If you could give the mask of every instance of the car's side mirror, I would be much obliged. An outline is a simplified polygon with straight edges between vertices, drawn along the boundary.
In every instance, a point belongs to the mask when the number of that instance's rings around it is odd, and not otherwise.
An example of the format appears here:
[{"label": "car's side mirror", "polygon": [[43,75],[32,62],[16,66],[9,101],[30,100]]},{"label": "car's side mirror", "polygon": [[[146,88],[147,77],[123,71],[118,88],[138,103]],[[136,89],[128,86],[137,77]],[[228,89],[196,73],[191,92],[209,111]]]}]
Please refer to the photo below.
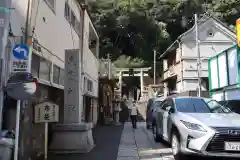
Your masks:
[{"label": "car's side mirror", "polygon": [[174,109],[172,108],[170,108],[168,112],[170,114],[174,113]]}]

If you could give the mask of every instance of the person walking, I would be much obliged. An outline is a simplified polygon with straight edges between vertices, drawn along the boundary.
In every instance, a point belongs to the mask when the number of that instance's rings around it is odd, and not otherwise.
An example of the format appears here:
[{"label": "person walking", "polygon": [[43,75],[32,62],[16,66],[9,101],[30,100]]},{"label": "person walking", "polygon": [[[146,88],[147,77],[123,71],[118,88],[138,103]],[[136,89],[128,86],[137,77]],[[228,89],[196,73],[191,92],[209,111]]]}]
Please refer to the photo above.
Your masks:
[{"label": "person walking", "polygon": [[135,130],[137,127],[137,107],[135,101],[134,101],[132,105],[131,110],[130,116],[132,124],[132,126]]}]

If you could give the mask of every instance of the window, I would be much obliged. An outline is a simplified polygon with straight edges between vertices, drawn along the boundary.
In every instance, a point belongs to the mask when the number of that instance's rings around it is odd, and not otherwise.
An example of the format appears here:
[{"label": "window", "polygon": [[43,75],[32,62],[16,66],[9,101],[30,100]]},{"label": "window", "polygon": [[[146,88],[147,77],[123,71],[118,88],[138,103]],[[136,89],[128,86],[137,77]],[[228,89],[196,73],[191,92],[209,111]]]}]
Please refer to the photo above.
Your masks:
[{"label": "window", "polygon": [[60,67],[60,73],[59,84],[63,86],[64,86],[64,73],[65,73],[64,69],[61,69]]},{"label": "window", "polygon": [[209,99],[204,99],[204,100],[208,106],[209,109],[211,113],[228,113],[232,111],[226,106],[222,105],[215,100]]},{"label": "window", "polygon": [[32,56],[31,68],[31,72],[34,77],[39,77],[39,73],[40,61],[40,57],[37,55],[33,53]]},{"label": "window", "polygon": [[50,65],[51,67],[51,62],[48,61],[43,58],[40,58],[40,63],[39,74],[39,78],[45,80],[50,81],[50,67],[51,69]]},{"label": "window", "polygon": [[154,102],[153,106],[156,107],[160,107],[160,106],[162,102],[163,101],[154,101]]},{"label": "window", "polygon": [[181,99],[176,99],[176,105],[177,109],[179,112],[194,113],[196,112],[203,113],[209,112],[209,109],[202,99],[196,98],[179,98]]},{"label": "window", "polygon": [[87,90],[90,92],[92,92],[93,86],[93,82],[91,80],[87,80]]},{"label": "window", "polygon": [[55,5],[55,0],[45,0],[45,1],[52,11],[55,11],[55,7],[56,3]]},{"label": "window", "polygon": [[74,13],[75,12],[71,11],[71,24],[74,28],[76,23],[76,18]]},{"label": "window", "polygon": [[74,30],[75,28],[75,30],[79,35],[80,33],[80,22],[77,20],[76,19]]},{"label": "window", "polygon": [[70,8],[67,2],[65,2],[65,4],[64,15],[67,20],[70,21]]},{"label": "window", "polygon": [[80,28],[80,23],[77,19],[74,13],[71,9],[68,3],[66,1],[65,4],[64,15],[66,19],[71,25],[76,32],[78,34],[79,34]]},{"label": "window", "polygon": [[163,102],[162,103],[161,107],[162,107],[163,110],[169,110],[169,109],[174,107],[174,104],[172,99],[168,99]]},{"label": "window", "polygon": [[53,66],[53,83],[58,84],[59,84],[60,78],[60,68],[58,66],[54,65]]},{"label": "window", "polygon": [[192,113],[229,113],[230,111],[230,110],[222,105],[216,101],[211,99],[207,99],[193,98],[179,98],[181,99],[176,99],[176,107],[179,112]]}]

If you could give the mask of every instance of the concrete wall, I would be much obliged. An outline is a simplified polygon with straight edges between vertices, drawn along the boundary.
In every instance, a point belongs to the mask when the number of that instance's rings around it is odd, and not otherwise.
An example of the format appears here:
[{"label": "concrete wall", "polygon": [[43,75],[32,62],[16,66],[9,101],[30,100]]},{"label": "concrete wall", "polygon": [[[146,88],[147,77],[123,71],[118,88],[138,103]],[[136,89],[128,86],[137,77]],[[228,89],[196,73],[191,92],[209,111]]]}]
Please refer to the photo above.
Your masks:
[{"label": "concrete wall", "polygon": [[179,62],[177,63],[173,66],[172,66],[165,71],[164,74],[164,79],[168,78],[166,77],[171,77],[173,75],[177,75],[177,80],[180,80],[181,78],[181,70],[182,64]]},{"label": "concrete wall", "polygon": [[[47,0],[32,0],[31,13],[31,27],[36,29],[32,38],[36,39],[41,47],[41,52],[34,50],[37,55],[46,59],[52,62],[47,66],[50,68],[52,67],[52,63],[63,69],[64,69],[65,53],[65,49],[80,49],[80,28],[79,24],[81,19],[80,16],[80,12],[77,4],[73,1],[68,1],[68,5],[76,19],[74,26],[71,22],[69,18],[65,16],[65,0],[55,0],[55,4],[52,8],[50,4],[46,3]],[[26,126],[31,129],[25,130],[24,128],[24,133],[26,142],[20,142],[20,146],[24,146],[24,151],[28,150],[32,152],[43,152],[44,124],[34,124],[32,120],[33,118],[33,106],[29,106],[28,113],[29,117],[27,117]],[[11,47],[13,47],[16,43],[20,43],[20,38],[23,34],[25,26],[27,6],[27,0],[12,0],[12,8],[15,8],[11,12],[11,23],[13,34],[18,37],[14,38],[9,38],[11,42]],[[47,89],[40,89],[36,96],[33,100],[34,102],[51,97],[48,93]],[[15,111],[9,111],[9,117],[15,117]],[[96,62],[91,59],[86,60],[91,64]],[[12,118],[10,122],[10,128],[13,124],[14,118]],[[60,121],[62,121],[62,113],[60,116]],[[22,159],[28,159],[27,157]],[[62,108],[59,110],[62,111]]]},{"label": "concrete wall", "polygon": [[[92,93],[88,93],[95,97],[98,97],[98,79],[99,65],[98,52],[98,48],[95,56],[93,53],[89,48],[89,38],[90,32],[89,28],[91,27],[94,28],[86,10],[85,9],[84,18],[84,37],[85,37],[83,41],[83,59],[84,59],[83,63],[83,67],[84,77],[85,77],[93,82],[93,91]],[[97,34],[96,31],[95,34]]]},{"label": "concrete wall", "polygon": [[15,36],[20,36],[24,35],[21,33],[23,33],[21,28],[25,26],[25,22],[27,11],[26,13],[27,9],[27,1],[17,0],[12,0],[12,8],[14,8],[11,12],[10,18],[11,26],[13,32]]},{"label": "concrete wall", "polygon": [[[184,36],[182,37],[182,41],[179,46],[174,53],[168,53],[171,54],[176,54],[176,64],[167,69],[168,63],[167,65],[167,60],[164,60],[164,79],[166,79],[170,73],[174,73],[178,76],[177,86],[177,90],[180,91],[196,90],[198,84],[197,77],[198,77],[197,70],[197,57],[198,59],[195,37],[195,29],[189,32]],[[200,43],[199,43],[201,62],[201,77],[208,77],[208,59],[211,57],[216,55],[230,47],[235,43],[236,39],[236,35],[226,28],[223,25],[212,19],[210,19],[205,22],[199,25],[199,37]],[[201,85],[204,90],[206,86],[205,82]],[[183,86],[180,85],[178,81],[182,81]],[[165,93],[167,90],[165,88]]]},{"label": "concrete wall", "polygon": [[[92,81],[92,90],[90,93],[87,88],[87,84],[88,85],[86,81],[85,80],[83,85],[84,89],[84,94],[88,93],[87,94],[93,96],[91,110],[90,116],[91,114],[91,119],[94,125],[96,125],[98,118],[98,102],[96,99],[98,96],[98,92],[99,78],[98,80],[99,74],[99,69],[100,65],[98,57],[99,53],[99,43],[98,36],[92,23],[87,11],[85,9],[84,14],[84,18],[83,37],[84,35],[83,44],[83,60],[84,58],[83,65],[83,72],[84,76],[82,77],[86,80],[88,80]],[[97,41],[96,49],[95,50],[91,50],[89,47],[89,41],[91,34],[95,35],[97,37],[95,37]]]},{"label": "concrete wall", "polygon": [[[197,91],[184,91],[186,92],[182,92],[176,95],[180,96],[197,96]],[[209,92],[207,91],[202,91],[201,93],[203,98],[204,97],[209,98]]]},{"label": "concrete wall", "polygon": [[[37,53],[41,56],[49,60],[61,68],[64,68],[65,49],[79,49],[80,39],[78,34],[80,30],[80,26],[79,28],[74,27],[68,20],[65,16],[64,11],[65,5],[65,1],[61,0],[55,1],[55,6],[53,10],[44,0],[40,1],[34,0],[32,7],[32,19],[31,23],[32,27],[35,27],[35,33],[33,37],[36,38],[39,43],[53,53],[50,53],[43,49],[41,53]],[[80,22],[80,14],[78,6],[74,1],[68,1],[69,7],[73,12],[78,22]],[[23,0],[18,0],[21,1]]]},{"label": "concrete wall", "polygon": [[[211,19],[199,26],[199,38],[200,42],[199,49],[200,47],[201,67],[201,77],[208,77],[208,60],[209,58],[218,54],[226,49],[230,47],[235,43],[234,34],[223,26],[217,22]],[[194,30],[184,37],[183,36],[182,48],[181,46],[182,52],[183,75],[182,79],[184,79],[184,90],[196,90],[197,86],[197,76],[198,78],[197,69],[197,55],[195,37],[195,32]],[[203,84],[203,88],[207,87],[205,86],[207,85]]]}]

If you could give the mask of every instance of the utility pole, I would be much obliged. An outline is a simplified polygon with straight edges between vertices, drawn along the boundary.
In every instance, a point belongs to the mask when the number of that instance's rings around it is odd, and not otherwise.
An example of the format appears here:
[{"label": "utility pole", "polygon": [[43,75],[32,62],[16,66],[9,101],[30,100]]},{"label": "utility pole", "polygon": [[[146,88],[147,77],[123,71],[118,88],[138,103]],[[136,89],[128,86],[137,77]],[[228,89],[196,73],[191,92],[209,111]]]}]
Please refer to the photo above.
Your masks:
[{"label": "utility pole", "polygon": [[0,0],[0,40],[1,38],[0,45],[0,133],[2,130],[2,112],[4,104],[4,93],[3,89],[5,85],[5,79],[6,81],[5,72],[6,54],[6,50],[8,42],[8,38],[10,21],[10,16],[11,0]]},{"label": "utility pole", "polygon": [[195,36],[196,40],[196,44],[197,60],[197,65],[198,81],[198,96],[201,97],[201,59],[200,55],[199,40],[198,25],[198,18],[197,14],[194,15],[195,19],[195,26],[196,38]]},{"label": "utility pole", "polygon": [[[14,159],[15,160],[21,159],[19,160],[29,159],[30,153],[29,146],[26,145],[29,145],[25,143],[27,138],[30,138],[26,135],[30,132],[29,122],[25,122],[24,119],[26,118],[21,118],[20,121],[19,131],[18,135],[16,135],[15,143],[18,143],[19,148],[18,150],[15,146]],[[31,66],[32,52],[32,44],[33,32],[31,24],[31,20],[32,4],[32,0],[27,0],[27,9],[25,23],[24,30],[23,41],[21,41],[29,46],[29,58],[30,60],[28,65]],[[23,101],[19,104],[21,105],[21,110],[25,111],[23,113],[23,117],[29,117],[29,107],[26,107],[29,105],[28,101]],[[29,71],[30,73],[31,71],[31,67]]]},{"label": "utility pole", "polygon": [[156,50],[154,50],[154,86],[156,83]]},{"label": "utility pole", "polygon": [[29,44],[29,38],[31,37],[32,40],[32,31],[30,19],[31,19],[32,2],[32,0],[28,0],[27,9],[26,21],[25,26],[25,35],[24,40],[26,44],[31,45],[33,44]]}]

